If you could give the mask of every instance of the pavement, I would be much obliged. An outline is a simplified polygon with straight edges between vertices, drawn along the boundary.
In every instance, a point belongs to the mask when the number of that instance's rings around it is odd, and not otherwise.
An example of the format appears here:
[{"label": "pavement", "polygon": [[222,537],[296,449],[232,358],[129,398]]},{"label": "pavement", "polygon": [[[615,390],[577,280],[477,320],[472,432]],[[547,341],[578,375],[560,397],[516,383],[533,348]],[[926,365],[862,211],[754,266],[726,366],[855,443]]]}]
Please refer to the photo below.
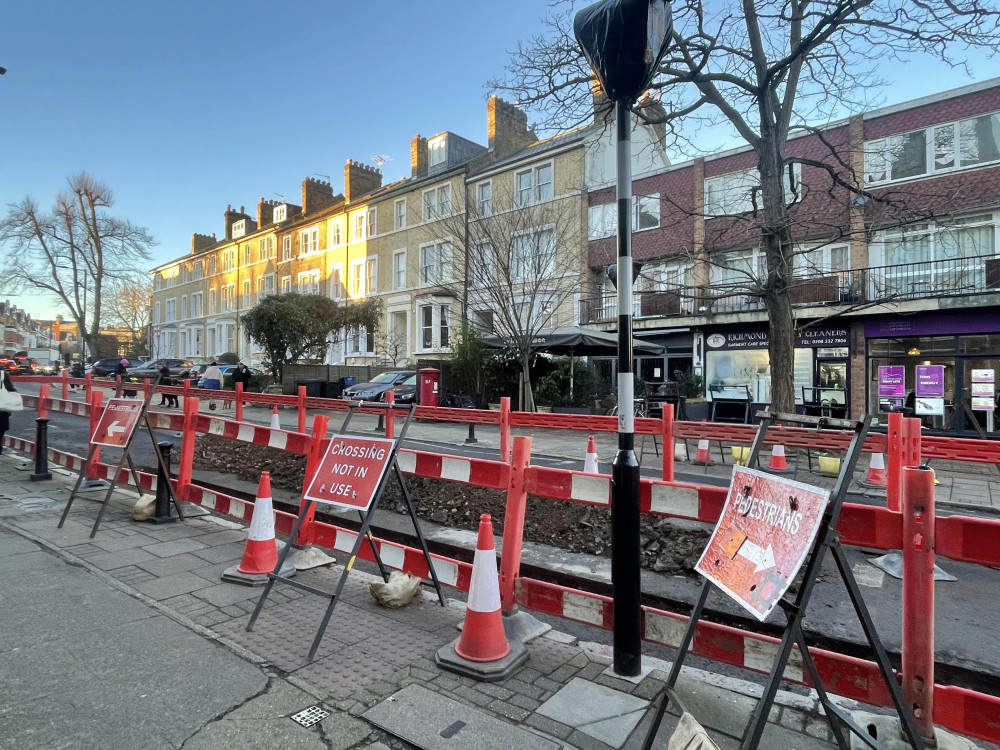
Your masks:
[{"label": "pavement", "polygon": [[[457,595],[443,606],[428,592],[401,610],[379,608],[367,589],[374,576],[367,570],[352,571],[315,660],[306,658],[327,600],[288,585],[276,584],[252,633],[245,626],[262,589],[220,582],[222,571],[240,560],[247,531],[238,523],[206,513],[168,526],[133,522],[134,493],[116,492],[94,539],[89,536],[98,505],[75,500],[64,528],[56,528],[73,479],[59,468],[48,482],[30,482],[31,461],[8,451],[0,456],[0,636],[0,748],[326,748],[382,750],[386,748],[525,748],[599,750],[640,747],[651,718],[651,704],[661,693],[670,663],[644,657],[641,677],[627,680],[613,674],[610,647],[556,629],[527,642],[528,661],[505,680],[491,684],[441,670],[433,655],[456,638],[465,607]],[[734,748],[760,688],[750,682],[686,667],[680,687],[689,707],[724,749]],[[761,747],[807,750],[832,747],[813,693],[781,693]],[[298,572],[297,580],[331,591],[342,569],[337,565]],[[664,747],[676,720],[668,714],[656,747]],[[322,719],[304,727],[291,718],[304,710]]]}]

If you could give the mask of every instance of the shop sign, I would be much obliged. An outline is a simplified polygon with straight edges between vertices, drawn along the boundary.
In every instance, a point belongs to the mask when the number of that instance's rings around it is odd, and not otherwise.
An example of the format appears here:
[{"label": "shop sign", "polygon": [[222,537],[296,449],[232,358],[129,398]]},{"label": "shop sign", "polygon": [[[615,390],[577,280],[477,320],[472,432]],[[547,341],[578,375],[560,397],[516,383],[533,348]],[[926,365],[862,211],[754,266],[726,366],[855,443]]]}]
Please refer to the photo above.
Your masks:
[{"label": "shop sign", "polygon": [[849,355],[849,349],[846,347],[822,348],[817,348],[816,353],[817,358],[824,359],[846,359]]},{"label": "shop sign", "polygon": [[971,377],[972,382],[971,391],[971,410],[993,412],[996,406],[994,393],[995,375],[994,369],[973,369]]},{"label": "shop sign", "polygon": [[797,574],[812,546],[829,499],[829,491],[749,468],[735,467],[725,506],[711,538],[696,566],[696,570],[761,621],[766,619]]},{"label": "shop sign", "polygon": [[878,369],[878,393],[879,397],[891,397],[898,398],[905,397],[905,366],[880,366]]},{"label": "shop sign", "polygon": [[[734,350],[767,348],[769,341],[769,334],[766,329],[756,331],[734,331],[718,332],[707,335],[705,340],[709,349],[725,349]],[[844,347],[837,353],[823,356],[847,358],[848,333],[846,329],[804,329],[795,337],[795,346],[799,348],[838,347]]]},{"label": "shop sign", "polygon": [[916,365],[916,378],[915,393],[916,397],[944,397],[944,366],[940,365]]}]

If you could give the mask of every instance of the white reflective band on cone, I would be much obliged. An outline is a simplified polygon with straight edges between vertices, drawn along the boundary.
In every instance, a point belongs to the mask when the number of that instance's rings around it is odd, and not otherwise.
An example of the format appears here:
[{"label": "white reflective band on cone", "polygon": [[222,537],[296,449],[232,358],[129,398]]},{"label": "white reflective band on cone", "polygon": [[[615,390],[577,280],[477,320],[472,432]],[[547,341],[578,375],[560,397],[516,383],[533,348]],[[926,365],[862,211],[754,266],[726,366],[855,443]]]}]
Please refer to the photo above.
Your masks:
[{"label": "white reflective band on cone", "polygon": [[500,610],[500,597],[498,576],[495,549],[481,550],[477,549],[474,556],[473,571],[467,606],[472,611],[488,613]]}]

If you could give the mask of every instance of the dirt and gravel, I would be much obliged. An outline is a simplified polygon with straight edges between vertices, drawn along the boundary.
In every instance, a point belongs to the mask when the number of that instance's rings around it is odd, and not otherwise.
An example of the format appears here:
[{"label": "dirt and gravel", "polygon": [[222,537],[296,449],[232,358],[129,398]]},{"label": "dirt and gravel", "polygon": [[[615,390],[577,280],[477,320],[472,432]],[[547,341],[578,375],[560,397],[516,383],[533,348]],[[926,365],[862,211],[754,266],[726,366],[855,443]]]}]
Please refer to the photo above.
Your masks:
[{"label": "dirt and gravel", "polygon": [[[610,556],[611,540],[610,512],[606,509],[528,496],[524,533],[524,540],[555,546],[568,551],[603,556]],[[407,483],[418,517],[437,525],[475,531],[482,513],[489,513],[493,518],[495,534],[502,534],[506,496],[502,491],[418,477],[407,477]],[[272,486],[296,492],[301,491],[305,473],[305,457],[262,446],[238,443],[211,434],[197,438],[193,469],[229,473],[247,481],[257,481],[262,471],[270,471]],[[641,566],[669,575],[690,574],[708,539],[709,531],[664,519],[644,518],[640,522]],[[398,486],[390,481],[381,506],[405,513]]]}]

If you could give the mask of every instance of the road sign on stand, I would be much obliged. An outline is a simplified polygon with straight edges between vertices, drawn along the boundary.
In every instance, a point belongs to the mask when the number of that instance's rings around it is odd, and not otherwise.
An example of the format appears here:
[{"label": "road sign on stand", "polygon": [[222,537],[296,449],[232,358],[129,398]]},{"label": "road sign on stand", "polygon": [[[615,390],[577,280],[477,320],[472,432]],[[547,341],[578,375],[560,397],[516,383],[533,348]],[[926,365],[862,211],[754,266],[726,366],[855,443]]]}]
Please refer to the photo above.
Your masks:
[{"label": "road sign on stand", "polygon": [[337,435],[332,437],[318,469],[308,486],[304,494],[306,500],[362,511],[368,510],[393,455],[394,440],[381,438],[353,437]]},{"label": "road sign on stand", "polygon": [[695,569],[761,621],[766,619],[797,574],[812,546],[829,500],[829,492],[805,484],[752,469],[736,466],[725,505],[711,538]]},{"label": "road sign on stand", "polygon": [[102,414],[94,433],[91,437],[90,442],[98,445],[121,448],[127,445],[143,410],[144,401],[124,398],[112,398],[108,402]]}]

